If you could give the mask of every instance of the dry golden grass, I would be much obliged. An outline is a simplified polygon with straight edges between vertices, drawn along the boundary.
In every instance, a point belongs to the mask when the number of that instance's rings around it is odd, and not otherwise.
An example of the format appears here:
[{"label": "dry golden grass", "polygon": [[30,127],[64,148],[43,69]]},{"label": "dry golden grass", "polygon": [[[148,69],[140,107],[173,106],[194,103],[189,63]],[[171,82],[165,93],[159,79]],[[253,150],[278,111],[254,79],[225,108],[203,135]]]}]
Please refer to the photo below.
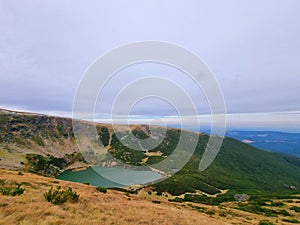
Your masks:
[{"label": "dry golden grass", "polygon": [[[95,187],[43,177],[33,174],[25,173],[19,176],[17,171],[0,170],[0,179],[10,182],[24,182],[25,191],[22,195],[13,197],[0,195],[0,224],[20,224],[24,225],[41,224],[64,224],[68,225],[79,224],[150,224],[156,225],[175,224],[186,224],[190,225],[197,224],[229,224],[215,219],[186,207],[166,202],[160,204],[156,204],[151,201],[138,196],[127,196],[120,192],[110,190],[105,194],[96,191]],[[75,203],[67,203],[60,205],[54,205],[48,202],[44,198],[43,193],[49,189],[49,187],[59,185],[66,187],[72,187],[74,191],[80,194],[79,202]]]},{"label": "dry golden grass", "polygon": [[[66,225],[81,224],[87,225],[98,224],[131,225],[129,224],[158,225],[200,225],[229,224],[259,224],[259,221],[264,220],[272,221],[275,224],[290,224],[282,222],[282,218],[268,218],[258,215],[241,211],[236,209],[238,203],[225,203],[220,206],[210,206],[201,204],[189,203],[181,203],[167,202],[171,196],[157,196],[153,194],[149,195],[147,188],[140,191],[138,195],[127,195],[121,192],[110,190],[105,194],[97,191],[95,187],[82,184],[64,181],[23,172],[23,175],[19,175],[17,171],[13,171],[0,169],[0,180],[5,180],[10,183],[19,183],[24,182],[23,187],[26,189],[23,195],[13,197],[0,195],[0,224],[6,225],[15,224],[25,225],[62,224]],[[59,186],[66,187],[72,187],[80,196],[79,201],[75,203],[65,203],[61,205],[54,205],[45,200],[43,194],[52,186]],[[294,205],[300,206],[295,201],[286,205],[287,210]],[[161,201],[160,205],[152,202],[154,200]],[[202,212],[196,209],[195,206],[204,209]],[[300,219],[300,215],[295,215],[295,219]]]}]

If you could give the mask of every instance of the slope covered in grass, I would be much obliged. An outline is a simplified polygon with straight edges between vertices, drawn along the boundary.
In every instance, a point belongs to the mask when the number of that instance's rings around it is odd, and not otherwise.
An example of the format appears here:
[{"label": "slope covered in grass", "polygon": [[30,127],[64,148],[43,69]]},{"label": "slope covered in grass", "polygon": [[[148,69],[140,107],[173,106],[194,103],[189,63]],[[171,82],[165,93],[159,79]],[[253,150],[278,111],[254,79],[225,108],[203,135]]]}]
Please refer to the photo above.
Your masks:
[{"label": "slope covered in grass", "polygon": [[[23,194],[19,196],[4,196],[0,194],[0,224],[18,224],[29,225],[36,224],[40,225],[45,224],[57,224],[74,225],[99,224],[134,225],[138,224],[169,225],[179,224],[183,225],[200,224],[216,224],[229,224],[227,223],[210,217],[204,213],[200,213],[184,206],[180,206],[166,202],[162,202],[158,204],[139,196],[125,194],[121,192],[110,190],[105,193],[97,191],[95,187],[89,186],[82,184],[56,180],[52,178],[48,178],[27,173],[19,174],[15,171],[11,171],[0,169],[0,181],[11,183],[21,183],[25,190]],[[68,202],[61,204],[53,204],[47,201],[43,194],[49,190],[49,188],[60,186],[65,189],[70,188],[80,196],[77,202]]]},{"label": "slope covered in grass", "polygon": [[[293,186],[300,189],[300,167],[298,158],[260,150],[231,138],[225,138],[219,153],[215,160],[209,168],[203,172],[198,171],[199,164],[204,148],[205,144],[199,145],[194,155],[186,166],[174,176],[160,183],[154,185],[158,190],[163,191],[167,190],[175,194],[181,194],[187,191],[191,191],[200,190],[210,194],[218,193],[218,189],[226,189],[235,190],[241,192],[253,193],[268,192],[266,193],[279,192],[284,193],[297,192],[291,189]],[[202,142],[206,142],[209,136],[202,136]]]},{"label": "slope covered in grass", "polygon": [[[188,163],[178,172],[168,179],[153,185],[159,193],[166,191],[178,195],[187,192],[195,192],[200,191],[210,194],[216,194],[223,190],[228,189],[232,192],[253,193],[296,193],[300,188],[300,158],[260,150],[231,138],[225,138],[219,153],[210,167],[202,173],[198,171],[199,163],[206,146],[209,136],[205,134],[197,133],[175,129],[167,129],[166,134],[161,143],[153,149],[149,149],[148,142],[133,141],[128,135],[130,131],[122,126],[119,130],[114,131],[111,125],[103,124],[96,124],[98,135],[92,143],[86,143],[87,149],[82,158],[76,143],[71,119],[26,113],[0,110],[0,166],[6,168],[24,169],[49,175],[57,175],[77,162],[84,163],[86,158],[98,159],[99,165],[112,166],[124,166],[125,163],[137,166],[151,166],[164,160],[169,160],[170,164],[168,169],[179,169],[178,165],[183,156],[191,157]],[[143,140],[148,139],[152,142],[157,141],[163,128],[156,127],[151,132],[147,125],[132,125],[131,131],[136,138]],[[130,148],[122,143],[116,136],[117,131],[125,141],[135,146],[136,150]],[[180,135],[185,137],[179,147],[180,151],[170,158],[169,156],[178,145]],[[188,152],[187,147],[196,143],[196,149],[194,153]],[[161,165],[155,169],[166,169]]]}]

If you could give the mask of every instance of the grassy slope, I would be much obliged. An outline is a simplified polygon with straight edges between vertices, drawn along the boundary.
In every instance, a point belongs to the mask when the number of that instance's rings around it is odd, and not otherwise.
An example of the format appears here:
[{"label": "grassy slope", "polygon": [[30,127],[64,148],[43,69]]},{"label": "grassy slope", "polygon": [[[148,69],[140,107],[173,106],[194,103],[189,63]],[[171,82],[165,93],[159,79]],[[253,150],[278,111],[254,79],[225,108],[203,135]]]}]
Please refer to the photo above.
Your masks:
[{"label": "grassy slope", "polygon": [[11,111],[1,110],[0,108],[0,152],[1,166],[8,168],[17,168],[24,167],[24,163],[26,163],[26,154],[31,153],[61,157],[67,154],[71,154],[78,151],[73,135],[71,120],[67,119],[35,114],[19,113]]},{"label": "grassy slope", "polygon": [[[4,196],[0,195],[0,224],[20,224],[25,225],[38,224],[62,224],[71,225],[76,224],[80,225],[91,224],[110,224],[121,225],[140,224],[179,225],[207,224],[211,225],[216,224],[259,224],[259,221],[271,221],[275,224],[289,224],[282,221],[288,219],[300,220],[300,214],[298,214],[290,208],[300,206],[299,195],[297,199],[281,200],[283,206],[263,206],[269,210],[286,211],[291,215],[279,215],[275,217],[269,217],[256,213],[245,212],[239,209],[239,203],[233,202],[226,203],[221,206],[211,206],[195,203],[177,203],[169,202],[167,197],[147,193],[147,189],[139,191],[138,195],[125,193],[113,190],[108,190],[106,194],[98,192],[95,187],[89,186],[82,184],[58,180],[24,172],[20,174],[16,171],[12,171],[0,169],[0,183],[4,181],[11,183],[23,183],[22,187],[25,188],[25,192],[19,196]],[[43,194],[52,186],[57,186],[58,184],[64,188],[70,187],[80,195],[78,202],[72,203],[67,202],[61,205],[54,205],[48,202],[44,199]]]},{"label": "grassy slope", "polygon": [[[223,198],[230,202],[229,209],[225,202],[218,207],[206,206],[197,203],[170,203],[164,197],[165,193],[161,196],[140,193],[136,196],[128,196],[111,190],[106,195],[96,192],[94,187],[66,182],[29,174],[22,176],[14,172],[0,170],[0,178],[14,182],[23,182],[26,190],[24,194],[16,197],[0,196],[0,223],[7,224],[34,224],[100,224],[128,224],[221,224],[221,221],[215,221],[200,212],[204,212],[231,224],[257,224],[261,220],[266,220],[265,216],[249,214],[236,209],[255,211],[259,215],[261,208],[251,203],[242,205],[232,202],[234,193],[243,193],[260,196],[258,200],[262,201],[262,196],[269,201],[272,194],[277,202],[276,195],[288,195],[300,193],[296,190],[290,190],[289,186],[295,186],[300,189],[300,159],[293,157],[259,150],[231,138],[226,138],[219,154],[211,166],[205,171],[200,173],[197,169],[209,136],[201,134],[196,151],[186,166],[174,176],[153,186],[158,193],[167,191],[173,194],[179,194],[200,190],[206,193],[213,194],[218,193],[220,189],[230,189]],[[38,161],[38,166],[42,162],[55,163],[58,167],[62,165],[60,157],[68,155],[67,160],[74,157],[73,153],[78,151],[72,130],[71,119],[29,114],[0,111],[0,166],[18,169],[26,169],[26,154],[30,153],[41,154],[45,157]],[[133,152],[134,157],[126,157],[128,149],[117,141],[111,142],[113,132],[109,125],[102,125],[98,125],[100,138],[107,144],[106,149],[120,159],[135,165],[145,165],[162,160],[172,152],[177,143],[180,131],[175,129],[169,129],[167,137],[157,148],[146,153],[141,151]],[[72,186],[81,196],[79,203],[73,204],[68,203],[61,206],[55,206],[44,201],[42,194],[52,185],[58,185],[57,181],[62,186]],[[137,136],[143,138],[147,137],[144,127],[135,126],[134,131]],[[286,205],[285,209],[293,216],[289,217],[278,216],[275,220],[293,218],[300,219],[293,211],[289,210],[290,205]],[[158,198],[163,204],[155,204],[151,201]],[[274,218],[266,218],[274,222]],[[184,144],[189,144],[187,138]],[[296,204],[297,200],[289,204]],[[275,210],[280,213],[281,208]],[[80,158],[75,154],[75,159]],[[126,133],[126,129],[121,131]],[[108,157],[110,161],[113,157]],[[200,196],[196,196],[192,201]]]},{"label": "grassy slope", "polygon": [[[289,193],[290,191],[286,186],[293,186],[300,187],[300,172],[299,159],[293,157],[282,155],[276,153],[259,150],[248,145],[231,138],[225,138],[221,150],[213,163],[205,172],[198,172],[198,166],[203,152],[203,148],[198,148],[188,164],[179,172],[174,176],[167,180],[154,186],[162,191],[169,190],[175,194],[181,194],[192,189],[199,189],[212,194],[218,192],[214,187],[233,190],[240,192],[244,192],[249,194],[263,192],[270,193],[274,192]],[[202,139],[206,139],[209,137],[203,136]]]},{"label": "grassy slope", "polygon": [[230,138],[226,138],[220,153],[214,163],[204,174],[211,176],[212,180],[217,180],[216,177],[222,177],[221,182],[215,182],[215,184],[223,188],[250,189],[260,189],[268,191],[281,191],[285,189],[285,185],[291,186],[292,185],[300,187],[300,167],[287,161],[286,158],[276,153],[258,150],[248,145]]},{"label": "grassy slope", "polygon": [[[176,224],[188,225],[195,224],[229,224],[212,218],[205,214],[197,212],[188,207],[178,205],[166,202],[161,202],[161,204],[156,204],[151,201],[139,196],[129,196],[117,191],[110,190],[105,194],[99,192],[93,187],[81,184],[63,181],[59,181],[52,178],[48,178],[27,173],[19,176],[16,171],[0,170],[0,180],[5,180],[11,182],[24,182],[25,191],[22,195],[13,197],[0,195],[0,224],[20,224],[24,225],[39,224],[60,224],[71,225],[76,224],[80,225],[91,224],[122,224],[126,225],[135,224],[171,225]],[[66,203],[62,205],[54,205],[44,200],[43,193],[49,189],[52,185],[60,185],[63,187],[71,187],[80,195],[78,203]]]},{"label": "grassy slope", "polygon": [[[200,134],[195,153],[187,165],[179,172],[176,175],[165,181],[154,185],[159,192],[168,191],[174,194],[181,194],[188,191],[200,190],[212,194],[217,193],[219,189],[230,189],[236,192],[252,193],[267,192],[289,192],[287,186],[295,186],[300,190],[300,160],[294,157],[287,156],[260,150],[238,141],[230,138],[225,138],[223,145],[216,159],[210,167],[205,171],[200,173],[198,170],[199,161],[204,151],[209,136]],[[46,156],[47,154],[59,157],[78,152],[72,128],[72,121],[70,119],[23,113],[18,113],[0,110],[0,163],[1,167],[7,167],[6,164],[12,165],[16,168],[21,168],[25,166],[19,162],[27,163],[25,156],[28,153],[38,153]],[[150,155],[156,152],[161,154],[149,156],[145,152],[139,151],[132,151],[125,147],[117,140],[114,137],[111,126],[108,125],[98,125],[99,138],[107,144],[106,149],[115,157],[135,165],[145,165],[160,161],[170,154],[176,146],[181,131],[174,129],[168,130],[167,136],[159,146],[153,150],[149,151]],[[134,134],[142,139],[148,136],[146,127],[134,126]],[[189,144],[188,142],[189,138],[186,138],[185,144]],[[183,133],[189,136],[189,131]],[[128,157],[128,152],[133,153]],[[111,156],[107,159],[113,160]],[[195,136],[195,132],[190,134]],[[125,130],[121,131],[126,134]]]}]

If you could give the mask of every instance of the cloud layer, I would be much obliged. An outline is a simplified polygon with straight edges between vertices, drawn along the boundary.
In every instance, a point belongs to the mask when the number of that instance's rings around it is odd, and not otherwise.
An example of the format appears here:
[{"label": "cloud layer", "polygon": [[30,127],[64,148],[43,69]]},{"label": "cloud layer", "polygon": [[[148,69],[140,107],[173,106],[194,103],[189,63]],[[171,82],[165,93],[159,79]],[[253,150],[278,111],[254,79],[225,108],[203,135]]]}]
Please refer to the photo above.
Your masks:
[{"label": "cloud layer", "polygon": [[[271,0],[261,1],[257,0],[247,1],[232,0],[192,1],[121,1],[53,1],[47,0],[40,2],[28,0],[18,2],[1,0],[0,8],[0,104],[4,107],[40,112],[59,112],[67,115],[71,113],[73,97],[81,78],[89,65],[102,55],[114,48],[131,42],[145,40],[157,40],[175,43],[192,51],[205,61],[214,73],[223,91],[229,115],[244,115],[230,120],[232,125],[242,123],[258,126],[280,124],[286,128],[299,124],[299,116],[288,112],[300,111],[300,17],[298,11],[300,4],[298,0],[277,1]],[[129,83],[144,76],[154,75],[169,79],[176,83],[192,97],[200,114],[208,114],[210,110],[204,94],[183,72],[166,66],[150,64],[135,65],[120,71],[113,77],[99,95],[96,112],[103,117],[109,114],[113,100],[120,90]],[[141,102],[131,111],[134,117],[166,117],[173,118],[176,114],[171,105],[159,99],[152,98]],[[284,112],[275,117],[273,112]],[[186,115],[190,109],[186,107]]]}]

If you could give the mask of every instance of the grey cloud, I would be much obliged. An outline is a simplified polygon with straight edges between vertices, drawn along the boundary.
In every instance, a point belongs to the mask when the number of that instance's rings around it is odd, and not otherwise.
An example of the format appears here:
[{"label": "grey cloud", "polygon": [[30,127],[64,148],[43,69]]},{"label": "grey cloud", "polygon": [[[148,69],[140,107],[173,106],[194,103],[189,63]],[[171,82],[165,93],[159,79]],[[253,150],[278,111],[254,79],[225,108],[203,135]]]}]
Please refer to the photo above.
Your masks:
[{"label": "grey cloud", "polygon": [[[238,1],[240,0],[184,1],[114,1],[47,1],[40,2],[29,0],[16,2],[2,0],[0,4],[0,105],[16,106],[36,111],[63,111],[70,112],[74,94],[81,77],[90,64],[97,58],[111,49],[130,42],[145,40],[160,40],[178,44],[192,51],[205,61],[214,73],[224,93],[228,113],[251,113],[283,111],[296,111],[300,109],[299,91],[300,87],[300,22],[298,10],[300,6],[299,0]],[[199,113],[209,113],[209,108],[201,91],[188,79],[171,69],[146,65],[134,67],[124,72],[110,83],[99,97],[97,111],[108,115],[115,95],[129,82],[143,75],[160,75],[170,79],[182,86],[189,94],[197,105]],[[133,113],[145,115],[171,115],[175,112],[168,106],[155,107],[155,100],[152,107],[149,102],[140,105]]]}]

